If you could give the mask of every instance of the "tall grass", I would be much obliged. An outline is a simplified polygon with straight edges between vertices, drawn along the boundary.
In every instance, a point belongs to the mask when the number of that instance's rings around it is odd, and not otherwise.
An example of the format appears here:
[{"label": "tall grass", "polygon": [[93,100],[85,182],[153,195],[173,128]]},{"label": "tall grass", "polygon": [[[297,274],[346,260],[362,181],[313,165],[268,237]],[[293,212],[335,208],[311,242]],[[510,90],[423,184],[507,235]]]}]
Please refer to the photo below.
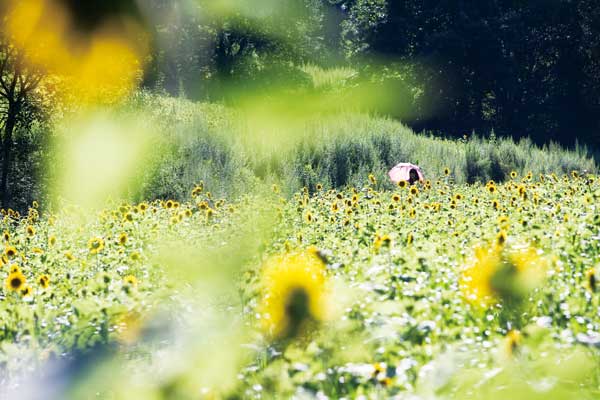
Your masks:
[{"label": "tall grass", "polygon": [[184,198],[195,183],[202,180],[213,193],[219,196],[235,197],[250,190],[259,182],[280,183],[288,193],[305,186],[313,190],[317,184],[336,188],[364,183],[369,173],[373,173],[383,185],[389,185],[386,172],[398,162],[412,162],[421,166],[427,179],[436,179],[444,175],[444,169],[449,168],[453,180],[459,183],[468,183],[505,180],[513,170],[522,176],[526,174],[567,173],[573,170],[597,173],[597,167],[585,148],[580,146],[568,151],[553,142],[541,148],[528,139],[516,141],[510,138],[486,138],[475,136],[459,140],[439,138],[424,134],[418,134],[400,123],[391,119],[354,113],[315,116],[286,129],[279,126],[277,132],[268,134],[283,137],[286,146],[269,146],[268,140],[260,141],[261,133],[256,126],[243,123],[237,112],[215,104],[195,103],[184,100],[156,96],[142,93],[135,97],[129,105],[130,111],[150,115],[161,134],[161,140],[155,146],[143,178],[142,189],[136,196],[142,198]]},{"label": "tall grass", "polygon": [[344,87],[348,81],[358,76],[358,73],[355,69],[347,67],[339,67],[324,69],[318,66],[311,64],[305,64],[300,67],[300,69],[311,77],[314,89],[332,89]]}]

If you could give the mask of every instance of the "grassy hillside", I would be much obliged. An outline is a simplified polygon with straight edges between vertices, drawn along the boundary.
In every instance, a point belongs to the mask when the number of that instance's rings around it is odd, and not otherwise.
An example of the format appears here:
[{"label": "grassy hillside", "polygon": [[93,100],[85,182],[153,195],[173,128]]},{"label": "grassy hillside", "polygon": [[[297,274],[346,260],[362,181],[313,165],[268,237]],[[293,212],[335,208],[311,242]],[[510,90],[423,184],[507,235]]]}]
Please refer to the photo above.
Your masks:
[{"label": "grassy hillside", "polygon": [[492,179],[500,183],[508,179],[511,170],[522,176],[530,172],[536,176],[549,173],[596,172],[596,165],[583,146],[568,150],[554,144],[539,148],[526,139],[516,142],[509,138],[482,138],[475,135],[459,140],[443,139],[415,133],[400,123],[386,118],[353,113],[311,114],[304,110],[298,114],[276,115],[277,108],[267,108],[249,116],[249,110],[236,111],[212,104],[197,104],[177,99],[140,95],[131,108],[136,112],[141,112],[156,121],[163,144],[156,153],[157,172],[143,179],[144,187],[141,198],[157,197],[184,199],[189,187],[199,180],[207,182],[216,192],[230,197],[249,192],[258,179],[280,183],[289,194],[307,186],[312,192],[318,183],[327,188],[342,188],[346,186],[363,184],[365,175],[372,173],[385,185],[387,171],[398,162],[411,162],[419,164],[428,178],[440,176],[446,168],[450,168],[452,180],[457,183],[482,183]]}]

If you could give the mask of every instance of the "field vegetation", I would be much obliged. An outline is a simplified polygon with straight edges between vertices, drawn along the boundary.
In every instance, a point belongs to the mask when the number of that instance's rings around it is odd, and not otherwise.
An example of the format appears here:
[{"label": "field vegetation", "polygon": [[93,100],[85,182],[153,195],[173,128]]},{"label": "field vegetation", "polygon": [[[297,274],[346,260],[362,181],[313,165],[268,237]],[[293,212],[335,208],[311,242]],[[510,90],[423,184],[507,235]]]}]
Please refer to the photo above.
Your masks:
[{"label": "field vegetation", "polygon": [[[0,398],[14,399],[372,399],[596,399],[600,397],[600,235],[598,146],[598,5],[590,0],[542,2],[436,2],[372,0],[149,0],[29,1],[3,0],[0,11]],[[425,173],[422,182],[391,182],[387,172],[398,162],[417,163]]]},{"label": "field vegetation", "polygon": [[598,233],[600,222],[595,204],[600,196],[600,186],[593,175],[513,173],[505,183],[455,184],[453,171],[449,168],[421,185],[387,188],[371,174],[360,185],[328,190],[318,183],[313,194],[306,188],[286,199],[276,185],[232,202],[214,196],[203,183],[193,187],[186,200],[112,204],[92,216],[70,207],[56,214],[40,215],[34,205],[24,217],[11,212],[3,217],[3,340],[5,376],[17,388],[23,372],[52,360],[53,372],[38,372],[41,381],[59,378],[68,384],[59,387],[57,396],[84,397],[94,392],[113,398],[196,398],[199,391],[205,397],[249,398],[302,396],[355,397],[419,397],[502,398],[507,392],[516,398],[569,398],[575,390],[580,398],[595,398],[598,394],[597,353],[598,333]]}]

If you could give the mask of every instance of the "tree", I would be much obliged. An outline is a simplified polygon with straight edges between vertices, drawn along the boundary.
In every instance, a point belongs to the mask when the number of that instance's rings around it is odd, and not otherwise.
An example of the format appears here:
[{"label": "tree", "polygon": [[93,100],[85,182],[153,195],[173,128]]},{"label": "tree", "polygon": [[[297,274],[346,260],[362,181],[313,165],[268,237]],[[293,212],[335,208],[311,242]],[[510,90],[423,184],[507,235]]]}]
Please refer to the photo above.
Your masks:
[{"label": "tree", "polygon": [[0,35],[0,126],[2,150],[1,155],[2,159],[0,179],[0,196],[1,206],[7,208],[10,200],[8,184],[11,168],[11,164],[14,150],[15,131],[19,126],[28,124],[35,117],[34,94],[44,75],[41,70],[30,66],[25,62],[24,54],[11,44],[6,37]]},{"label": "tree", "polygon": [[[599,146],[600,112],[598,98],[600,3],[592,0],[555,0],[551,1],[491,0],[346,0],[348,11],[343,33],[346,55],[352,60],[374,64],[383,59],[421,65],[414,80],[423,84],[422,100],[435,100],[436,112],[432,115],[419,115],[410,123],[414,128],[441,131],[460,135],[475,130],[482,133],[494,132],[509,136],[530,136],[538,142],[557,141],[571,145],[577,137]],[[428,109],[416,102],[414,109]]]}]

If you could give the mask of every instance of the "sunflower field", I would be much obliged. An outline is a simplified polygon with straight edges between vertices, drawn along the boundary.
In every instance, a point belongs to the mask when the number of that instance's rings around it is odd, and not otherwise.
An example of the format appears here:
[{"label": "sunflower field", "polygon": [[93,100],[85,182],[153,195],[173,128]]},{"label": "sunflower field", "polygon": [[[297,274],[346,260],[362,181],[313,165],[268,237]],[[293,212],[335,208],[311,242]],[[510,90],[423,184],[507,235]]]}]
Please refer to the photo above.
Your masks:
[{"label": "sunflower field", "polygon": [[25,216],[11,210],[3,212],[2,226],[1,353],[3,393],[32,398],[187,399],[212,398],[391,398],[404,399],[469,398],[500,399],[510,394],[513,398],[592,399],[600,397],[599,353],[600,341],[600,305],[598,281],[600,270],[600,182],[593,175],[512,175],[506,183],[454,184],[453,171],[447,169],[440,176],[412,186],[402,181],[394,189],[385,189],[374,175],[365,176],[363,186],[336,190],[317,185],[314,191],[304,189],[286,199],[276,184],[231,202],[213,196],[202,182],[193,187],[187,201],[160,200],[135,204],[111,203],[93,215],[71,206],[55,214],[40,212],[34,203]]}]

